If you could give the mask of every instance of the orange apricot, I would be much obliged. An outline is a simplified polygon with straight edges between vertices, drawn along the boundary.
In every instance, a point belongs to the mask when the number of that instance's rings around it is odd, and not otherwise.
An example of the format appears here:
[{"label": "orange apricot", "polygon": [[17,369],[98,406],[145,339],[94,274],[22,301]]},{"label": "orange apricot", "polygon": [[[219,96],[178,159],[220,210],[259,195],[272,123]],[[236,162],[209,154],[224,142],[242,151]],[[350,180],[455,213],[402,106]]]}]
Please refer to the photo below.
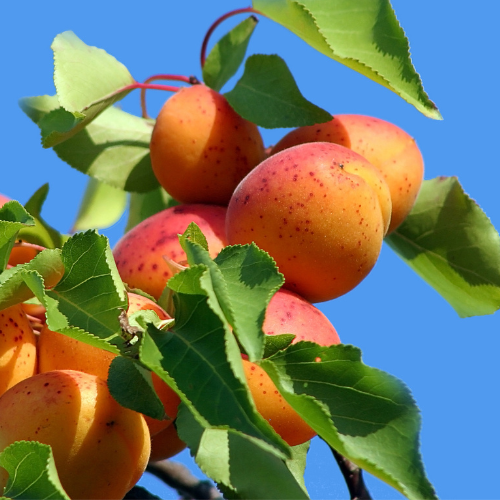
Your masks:
[{"label": "orange apricot", "polygon": [[186,443],[179,438],[175,425],[171,425],[152,437],[151,444],[151,448],[150,461],[157,461],[169,459],[179,453],[187,447]]},{"label": "orange apricot", "polygon": [[[50,371],[67,369],[76,370],[95,375],[107,381],[109,366],[116,355],[108,351],[95,347],[63,334],[50,330],[45,324],[40,333],[38,343],[39,370],[41,373]],[[151,436],[170,426],[176,416],[180,398],[163,380],[153,372],[152,377],[153,388],[164,405],[165,413],[170,418],[159,420],[145,415],[145,417]],[[169,319],[168,314],[163,309],[150,299],[136,294],[129,293],[129,305],[128,314],[141,310],[153,309],[161,319]]]},{"label": "orange apricot", "polygon": [[360,154],[381,171],[390,189],[392,204],[392,216],[388,234],[398,227],[410,212],[415,202],[423,180],[424,166],[422,155],[413,137],[396,125],[380,119],[361,115],[347,114],[334,116],[331,121],[317,125],[301,127],[290,132],[279,141],[272,149],[272,154],[293,146],[308,142],[331,142],[345,146]]},{"label": "orange apricot", "polygon": [[266,335],[291,334],[296,335],[292,343],[302,341],[311,341],[323,346],[327,346],[340,343],[340,339],[335,328],[327,317],[315,306],[300,296],[286,289],[280,289],[272,297],[267,308],[265,318],[263,325],[263,330]]},{"label": "orange apricot", "polygon": [[274,383],[264,369],[258,365],[242,358],[245,376],[247,380],[248,386],[256,407],[261,416],[268,421],[273,428],[282,438],[287,443],[292,446],[304,443],[316,435],[316,433],[297,413],[288,403],[279,392]]},{"label": "orange apricot", "polygon": [[36,337],[24,310],[20,303],[0,311],[0,395],[19,382],[36,374],[37,369]]},{"label": "orange apricot", "polygon": [[198,204],[189,204],[168,208],[149,217],[127,232],[117,243],[114,248],[113,253],[120,276],[131,288],[138,288],[158,299],[166,285],[169,278],[173,276],[173,272],[165,260],[165,257],[177,263],[184,262],[187,257],[179,242],[178,235],[183,233],[191,222],[195,222],[200,228],[207,239],[210,255],[214,258],[227,243],[225,232],[225,224],[226,208],[221,206]]},{"label": "orange apricot", "polygon": [[[17,384],[0,397],[0,451],[16,441],[25,440],[37,441],[51,446],[57,471],[63,487],[71,499],[121,499],[140,478],[146,467],[150,452],[150,438],[147,426],[142,415],[119,405],[109,393],[106,382],[96,376],[72,370],[56,370],[31,377]],[[0,467],[0,495],[8,479],[6,471]]]},{"label": "orange apricot", "polygon": [[303,144],[286,149],[266,159],[243,179],[236,189],[229,203],[226,220],[226,232],[229,244],[242,244],[254,242],[273,257],[285,278],[284,287],[297,293],[311,302],[321,302],[341,296],[354,288],[364,279],[376,263],[391,218],[391,203],[389,190],[379,170],[360,155],[340,145],[322,142]]},{"label": "orange apricot", "polygon": [[162,108],[156,120],[151,139],[150,152],[152,168],[159,182],[169,194],[182,203],[204,203],[224,205],[228,202],[234,189],[240,180],[256,165],[265,158],[264,148],[261,136],[257,126],[238,115],[223,96],[203,84],[183,88],[168,99]]}]

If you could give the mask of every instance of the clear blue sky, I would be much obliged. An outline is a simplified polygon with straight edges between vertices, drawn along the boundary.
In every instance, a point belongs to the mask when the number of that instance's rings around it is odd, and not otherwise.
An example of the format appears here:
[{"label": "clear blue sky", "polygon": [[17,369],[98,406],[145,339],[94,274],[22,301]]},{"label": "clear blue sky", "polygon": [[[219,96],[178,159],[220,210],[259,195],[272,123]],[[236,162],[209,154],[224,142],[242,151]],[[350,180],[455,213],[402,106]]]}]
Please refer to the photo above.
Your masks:
[{"label": "clear blue sky", "polygon": [[[500,465],[498,454],[498,389],[499,315],[460,320],[452,308],[384,245],[379,262],[365,281],[348,295],[321,305],[344,341],[362,348],[365,363],[396,375],[410,388],[422,412],[421,450],[428,475],[442,499],[482,499],[499,497],[494,475]],[[393,7],[410,41],[413,61],[424,82],[424,87],[441,111],[445,121],[431,121],[387,89],[313,51],[306,44],[277,25],[262,18],[250,43],[249,53],[277,53],[286,60],[304,96],[333,113],[356,113],[374,116],[394,122],[415,137],[425,158],[427,180],[441,175],[458,177],[466,192],[481,205],[495,226],[500,229],[500,162],[498,158],[499,113],[498,82],[493,70],[498,58],[498,3],[492,0],[478,3],[394,0]],[[50,192],[43,214],[46,220],[61,231],[70,230],[87,179],[59,160],[52,151],[41,149],[38,128],[18,109],[17,100],[23,96],[53,94],[51,41],[58,33],[72,29],[84,42],[104,49],[126,65],[138,82],[160,72],[200,76],[199,48],[206,29],[220,14],[249,4],[234,1],[150,2],[122,4],[101,1],[71,2],[54,1],[49,4],[9,2],[2,9],[3,26],[0,35],[3,58],[1,86],[4,106],[2,125],[3,152],[0,191],[24,203],[43,183],[50,182]],[[305,476],[312,499],[347,498],[347,491],[326,446],[314,439]],[[402,496],[379,481],[369,477],[367,481],[374,499],[394,499]],[[148,109],[153,117],[169,94],[155,91],[148,94]],[[139,92],[133,92],[121,104],[126,111],[139,114]],[[147,478],[142,482],[163,498],[177,498],[176,494]],[[284,130],[262,131],[267,146],[283,136]],[[106,232],[114,244],[123,230],[124,220]],[[215,34],[214,41],[243,17],[226,22]],[[194,468],[187,451],[178,458]]]}]

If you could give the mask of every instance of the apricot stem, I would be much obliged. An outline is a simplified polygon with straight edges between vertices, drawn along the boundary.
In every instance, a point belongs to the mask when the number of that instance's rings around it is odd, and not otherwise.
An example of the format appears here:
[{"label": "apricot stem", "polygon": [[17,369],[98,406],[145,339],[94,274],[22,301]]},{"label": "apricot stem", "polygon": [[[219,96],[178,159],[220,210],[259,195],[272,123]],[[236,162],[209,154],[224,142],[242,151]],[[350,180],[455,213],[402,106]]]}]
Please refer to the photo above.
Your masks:
[{"label": "apricot stem", "polygon": [[[159,75],[154,75],[146,79],[142,84],[148,84],[153,81],[161,80],[174,81],[179,81],[193,85],[201,82],[194,76],[190,76],[165,74],[157,74]],[[142,118],[149,118],[146,107],[146,90],[151,87],[141,88],[141,93],[140,97],[142,114]]]},{"label": "apricot stem", "polygon": [[215,29],[225,20],[235,15],[243,13],[252,13],[260,15],[264,15],[259,11],[251,7],[236,9],[225,14],[217,19],[209,28],[205,36],[202,44],[200,58],[201,66],[203,69],[206,59],[206,51],[207,47],[210,37]]}]

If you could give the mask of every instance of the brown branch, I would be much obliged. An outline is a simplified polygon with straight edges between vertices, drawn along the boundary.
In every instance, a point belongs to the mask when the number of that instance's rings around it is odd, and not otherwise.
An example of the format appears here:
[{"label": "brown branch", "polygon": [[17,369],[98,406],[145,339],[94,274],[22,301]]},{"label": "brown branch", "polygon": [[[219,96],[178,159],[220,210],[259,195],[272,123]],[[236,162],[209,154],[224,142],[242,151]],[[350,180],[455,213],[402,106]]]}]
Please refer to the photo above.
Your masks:
[{"label": "brown branch", "polygon": [[364,482],[362,475],[362,470],[349,460],[330,447],[334,457],[337,462],[346,482],[350,495],[351,500],[373,500]]},{"label": "brown branch", "polygon": [[214,499],[223,500],[220,492],[214,487],[210,481],[206,480],[200,480],[191,474],[189,470],[183,465],[177,462],[166,460],[156,462],[150,462],[146,468],[146,472],[151,473],[179,493],[184,500],[216,500]]}]

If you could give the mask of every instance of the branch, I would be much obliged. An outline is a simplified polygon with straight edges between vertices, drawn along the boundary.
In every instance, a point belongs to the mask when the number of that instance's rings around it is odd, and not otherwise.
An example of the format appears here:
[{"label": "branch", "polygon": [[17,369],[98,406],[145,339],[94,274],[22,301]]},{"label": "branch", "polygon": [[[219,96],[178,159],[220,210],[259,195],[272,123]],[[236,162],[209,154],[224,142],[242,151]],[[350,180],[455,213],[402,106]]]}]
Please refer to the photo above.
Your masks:
[{"label": "branch", "polygon": [[351,500],[373,500],[364,482],[362,475],[362,470],[349,460],[330,447],[334,457],[336,460],[343,475],[350,493]]},{"label": "branch", "polygon": [[168,460],[154,462],[149,462],[145,471],[152,474],[177,491],[183,500],[189,500],[193,499],[200,500],[223,500],[220,492],[214,487],[210,481],[206,480],[200,480],[191,474],[185,466],[179,463]]}]

